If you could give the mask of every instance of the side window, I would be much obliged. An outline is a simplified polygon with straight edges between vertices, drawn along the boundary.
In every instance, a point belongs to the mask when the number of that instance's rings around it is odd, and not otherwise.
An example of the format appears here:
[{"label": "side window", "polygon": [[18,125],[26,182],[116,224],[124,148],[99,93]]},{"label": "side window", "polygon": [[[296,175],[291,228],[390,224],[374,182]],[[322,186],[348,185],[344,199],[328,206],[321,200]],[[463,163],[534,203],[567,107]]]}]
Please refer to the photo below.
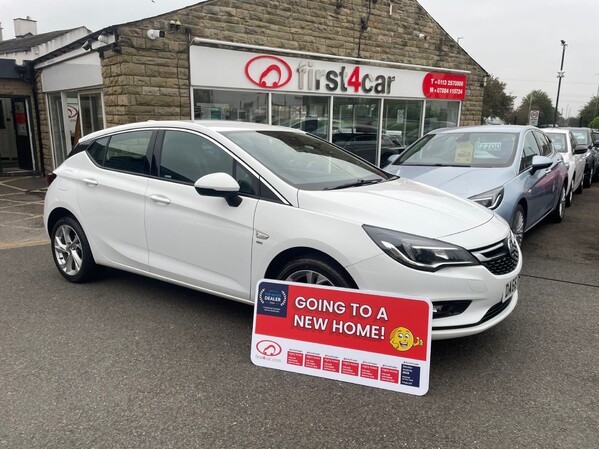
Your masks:
[{"label": "side window", "polygon": [[553,149],[552,145],[550,141],[546,135],[539,132],[533,131],[534,135],[538,142],[540,150],[540,155],[550,157],[553,155]]},{"label": "side window", "polygon": [[524,139],[522,156],[521,161],[520,168],[520,172],[528,168],[532,165],[532,161],[533,157],[540,154],[539,148],[536,140],[531,132],[527,132]]},{"label": "side window", "polygon": [[119,134],[112,136],[109,141],[106,149],[104,161],[101,165],[107,168],[138,174],[149,174],[149,165],[147,157],[147,152],[153,131],[149,130],[147,131],[136,131]]},{"label": "side window", "polygon": [[240,193],[258,196],[258,180],[232,157],[216,144],[196,134],[180,131],[165,131],[161,154],[159,177],[165,179],[189,183],[193,183],[198,179],[209,174],[221,172],[227,173],[237,180],[240,186]]},{"label": "side window", "polygon": [[98,165],[103,166],[106,157],[107,145],[109,138],[105,137],[97,140],[90,145],[87,149],[87,153],[93,161],[95,161]]}]

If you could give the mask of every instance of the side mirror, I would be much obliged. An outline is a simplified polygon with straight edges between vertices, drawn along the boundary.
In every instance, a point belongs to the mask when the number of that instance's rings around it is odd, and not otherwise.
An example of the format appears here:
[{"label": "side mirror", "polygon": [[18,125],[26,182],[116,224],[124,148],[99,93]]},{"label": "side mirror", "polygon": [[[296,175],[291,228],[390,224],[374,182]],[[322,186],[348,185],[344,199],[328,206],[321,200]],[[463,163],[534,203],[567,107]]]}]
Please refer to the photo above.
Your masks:
[{"label": "side mirror", "polygon": [[587,146],[583,145],[577,145],[574,150],[574,154],[585,154],[588,150]]},{"label": "side mirror", "polygon": [[228,174],[220,172],[206,175],[198,179],[194,184],[195,190],[201,195],[205,196],[220,197],[224,198],[229,206],[236,207],[240,205],[242,201],[242,199],[239,195],[240,186],[234,178]]},{"label": "side mirror", "polygon": [[548,168],[553,164],[553,160],[548,157],[544,156],[534,156],[532,160],[532,167],[531,174],[534,174],[536,171]]},{"label": "side mirror", "polygon": [[593,145],[595,148],[599,148],[599,139],[597,140],[595,140]]}]

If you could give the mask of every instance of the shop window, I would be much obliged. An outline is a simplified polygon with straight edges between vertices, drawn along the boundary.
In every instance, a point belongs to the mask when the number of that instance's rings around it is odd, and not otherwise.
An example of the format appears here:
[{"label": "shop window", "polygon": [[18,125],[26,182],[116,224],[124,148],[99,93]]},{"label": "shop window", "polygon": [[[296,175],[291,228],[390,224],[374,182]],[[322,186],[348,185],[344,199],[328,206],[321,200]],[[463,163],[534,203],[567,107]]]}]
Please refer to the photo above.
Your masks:
[{"label": "shop window", "polygon": [[288,94],[272,94],[272,124],[277,125],[288,126],[293,128],[300,129],[325,139],[329,139],[329,97],[317,96],[307,96]]},{"label": "shop window", "polygon": [[214,143],[198,135],[180,131],[166,131],[162,146],[159,177],[164,179],[194,184],[197,179],[209,174],[222,172],[230,175],[237,180],[240,186],[240,193],[257,196],[258,188],[258,180],[243,167],[230,155]]},{"label": "shop window", "polygon": [[426,110],[424,122],[424,134],[425,134],[435,129],[449,127],[454,127],[458,126],[459,110],[459,102],[455,101],[434,101],[430,100],[426,102]]},{"label": "shop window", "polygon": [[193,93],[194,119],[211,120],[228,120],[261,123],[268,123],[268,95],[264,93],[227,91],[202,89],[194,89]]},{"label": "shop window", "polygon": [[104,128],[103,116],[102,97],[100,93],[80,93],[79,97],[80,99],[80,119],[82,135],[86,135],[92,132],[100,130]]},{"label": "shop window", "polygon": [[332,142],[377,165],[377,142],[380,106],[380,100],[367,98],[334,97],[332,117],[334,131],[331,137]]},{"label": "shop window", "polygon": [[138,174],[149,174],[149,165],[147,157],[148,146],[153,132],[149,130],[147,131],[136,131],[114,135],[110,138],[102,165],[106,168]]},{"label": "shop window", "polygon": [[[417,140],[420,136],[423,101],[413,100],[392,100],[386,99],[384,103],[383,120],[383,127],[382,134],[394,140],[403,146],[408,146]],[[382,146],[386,146],[384,140]]]}]

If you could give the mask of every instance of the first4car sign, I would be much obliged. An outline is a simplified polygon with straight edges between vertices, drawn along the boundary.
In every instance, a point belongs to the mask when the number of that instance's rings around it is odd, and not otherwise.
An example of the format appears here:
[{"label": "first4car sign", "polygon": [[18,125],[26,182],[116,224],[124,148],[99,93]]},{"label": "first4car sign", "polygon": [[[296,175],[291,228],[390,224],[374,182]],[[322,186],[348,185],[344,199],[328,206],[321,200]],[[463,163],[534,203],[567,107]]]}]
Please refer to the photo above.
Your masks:
[{"label": "first4car sign", "polygon": [[410,299],[363,291],[263,280],[257,286],[251,356],[252,362],[256,365],[424,396],[429,385],[431,329],[432,310],[430,301],[422,299]]},{"label": "first4car sign", "polygon": [[[466,92],[467,78],[466,74],[448,73],[429,73],[422,71],[314,59],[305,57],[280,56],[200,46],[195,45],[190,48],[191,68],[191,85],[199,87],[211,88],[250,89],[267,90],[279,92],[310,93],[361,96],[444,99],[451,100],[464,100]],[[217,60],[219,64],[208,67],[204,62]]]}]

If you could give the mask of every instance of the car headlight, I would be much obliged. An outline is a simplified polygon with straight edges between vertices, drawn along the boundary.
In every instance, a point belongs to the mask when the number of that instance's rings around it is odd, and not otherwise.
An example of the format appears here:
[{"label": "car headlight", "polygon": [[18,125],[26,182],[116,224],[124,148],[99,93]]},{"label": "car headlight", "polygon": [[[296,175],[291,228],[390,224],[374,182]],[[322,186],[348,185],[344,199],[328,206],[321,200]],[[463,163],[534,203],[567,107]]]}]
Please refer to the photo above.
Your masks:
[{"label": "car headlight", "polygon": [[411,268],[427,271],[436,271],[443,267],[452,266],[479,265],[478,261],[470,252],[463,248],[446,242],[368,225],[363,225],[363,229],[382,251],[397,261]]},{"label": "car headlight", "polygon": [[504,197],[504,187],[499,187],[488,191],[471,197],[469,199],[490,209],[496,209],[501,203]]}]

